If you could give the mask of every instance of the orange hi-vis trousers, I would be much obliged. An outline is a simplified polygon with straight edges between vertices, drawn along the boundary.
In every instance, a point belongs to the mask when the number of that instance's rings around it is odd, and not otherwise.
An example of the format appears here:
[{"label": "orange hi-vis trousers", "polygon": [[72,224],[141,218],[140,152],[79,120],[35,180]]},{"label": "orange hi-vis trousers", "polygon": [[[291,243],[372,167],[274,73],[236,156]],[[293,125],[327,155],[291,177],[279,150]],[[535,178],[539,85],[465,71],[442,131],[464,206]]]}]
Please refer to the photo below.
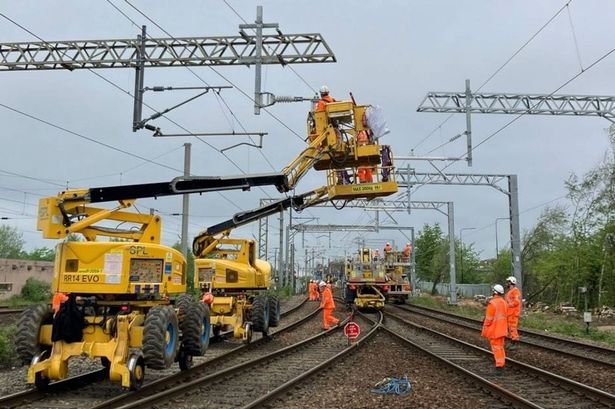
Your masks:
[{"label": "orange hi-vis trousers", "polygon": [[511,340],[516,341],[520,340],[519,339],[518,330],[517,331],[518,323],[518,316],[509,315],[507,318],[508,328]]},{"label": "orange hi-vis trousers", "polygon": [[505,337],[498,338],[494,338],[489,340],[491,348],[495,361],[495,367],[504,367],[505,363],[505,354],[504,345]]},{"label": "orange hi-vis trousers", "polygon": [[339,322],[339,320],[333,316],[332,315],[333,309],[331,308],[326,308],[324,309],[323,310],[323,329],[327,330],[330,328],[330,324],[337,325]]}]

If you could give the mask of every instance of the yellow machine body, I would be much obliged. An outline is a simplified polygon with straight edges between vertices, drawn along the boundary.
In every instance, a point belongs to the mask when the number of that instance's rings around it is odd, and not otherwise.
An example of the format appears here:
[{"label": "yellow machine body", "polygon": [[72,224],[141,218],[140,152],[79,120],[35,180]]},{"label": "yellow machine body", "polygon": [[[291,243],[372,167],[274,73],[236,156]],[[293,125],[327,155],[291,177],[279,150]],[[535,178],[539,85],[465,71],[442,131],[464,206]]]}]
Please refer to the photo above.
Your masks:
[{"label": "yellow machine body", "polygon": [[260,291],[269,289],[271,285],[271,263],[256,258],[256,242],[251,239],[220,238],[215,241],[215,247],[209,251],[205,258],[195,258],[195,269],[200,288],[205,291],[209,291],[214,294],[213,301],[210,305],[210,322],[213,327],[221,330],[232,329],[234,337],[246,340],[250,335],[246,326],[251,306],[250,296],[256,294]]},{"label": "yellow machine body", "polygon": [[411,293],[411,286],[409,280],[412,265],[410,257],[404,257],[401,251],[393,251],[385,254],[385,268],[387,280],[388,290],[387,294],[389,299],[395,299],[398,301],[404,301]]},{"label": "yellow machine body", "polygon": [[195,270],[198,274],[199,286],[207,288],[211,291],[216,292],[215,290],[228,292],[248,290],[267,290],[271,284],[271,264],[263,260],[255,259],[256,245],[255,240],[247,239],[238,239],[224,238],[219,240],[215,248],[204,258],[195,258]]},{"label": "yellow machine body", "polygon": [[186,292],[186,260],[180,252],[172,248],[158,244],[126,242],[65,242],[57,245],[55,265],[52,286],[54,291],[79,294],[104,294],[115,295],[126,294],[145,295],[158,297]]}]

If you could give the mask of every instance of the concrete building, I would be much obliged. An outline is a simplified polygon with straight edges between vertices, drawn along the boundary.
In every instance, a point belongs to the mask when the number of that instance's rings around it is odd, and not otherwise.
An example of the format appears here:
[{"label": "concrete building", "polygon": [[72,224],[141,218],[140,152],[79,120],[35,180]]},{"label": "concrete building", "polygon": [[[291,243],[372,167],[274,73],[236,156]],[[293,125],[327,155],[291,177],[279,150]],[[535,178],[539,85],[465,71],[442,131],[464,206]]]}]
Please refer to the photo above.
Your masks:
[{"label": "concrete building", "polygon": [[39,280],[51,283],[53,272],[53,262],[45,261],[38,261],[15,259],[0,259],[0,299],[5,299],[20,293],[28,278],[32,277]]}]

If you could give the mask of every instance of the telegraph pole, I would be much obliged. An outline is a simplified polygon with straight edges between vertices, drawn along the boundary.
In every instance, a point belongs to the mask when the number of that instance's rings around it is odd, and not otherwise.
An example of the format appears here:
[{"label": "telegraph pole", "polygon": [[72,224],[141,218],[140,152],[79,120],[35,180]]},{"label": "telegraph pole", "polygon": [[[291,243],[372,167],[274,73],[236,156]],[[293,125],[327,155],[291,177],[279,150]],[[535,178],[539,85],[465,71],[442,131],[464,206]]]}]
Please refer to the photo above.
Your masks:
[{"label": "telegraph pole", "polygon": [[[180,249],[186,260],[188,256],[188,247],[187,243],[188,235],[189,209],[189,194],[184,194],[182,197],[182,216],[181,239]],[[191,143],[184,143],[184,177],[188,178],[190,176],[191,158]]]}]

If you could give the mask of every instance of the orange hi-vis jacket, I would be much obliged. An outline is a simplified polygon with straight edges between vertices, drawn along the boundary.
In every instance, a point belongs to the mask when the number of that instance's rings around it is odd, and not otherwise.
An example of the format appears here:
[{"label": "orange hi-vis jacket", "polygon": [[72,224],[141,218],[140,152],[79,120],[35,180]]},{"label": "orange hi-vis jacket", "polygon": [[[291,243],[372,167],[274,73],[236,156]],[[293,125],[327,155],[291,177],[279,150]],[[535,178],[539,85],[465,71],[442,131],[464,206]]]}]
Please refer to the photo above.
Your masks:
[{"label": "orange hi-vis jacket", "polygon": [[333,298],[331,289],[326,286],[323,287],[323,288],[320,305],[320,308],[325,309],[335,309],[335,304]]},{"label": "orange hi-vis jacket", "polygon": [[505,299],[507,306],[507,315],[512,316],[518,317],[520,313],[521,303],[521,297],[520,290],[516,287],[512,287],[505,295]]},{"label": "orange hi-vis jacket", "polygon": [[69,297],[64,293],[60,292],[55,292],[52,298],[52,310],[54,314],[58,312],[62,303],[68,300]]},{"label": "orange hi-vis jacket", "polygon": [[326,96],[322,96],[320,100],[318,102],[315,109],[315,112],[319,111],[323,111],[325,109],[325,105],[328,103],[336,102],[335,101],[335,99],[328,95],[324,95]]},{"label": "orange hi-vis jacket", "polygon": [[487,305],[486,313],[481,334],[481,336],[490,339],[494,339],[508,336],[507,309],[506,301],[498,295],[494,295]]}]

